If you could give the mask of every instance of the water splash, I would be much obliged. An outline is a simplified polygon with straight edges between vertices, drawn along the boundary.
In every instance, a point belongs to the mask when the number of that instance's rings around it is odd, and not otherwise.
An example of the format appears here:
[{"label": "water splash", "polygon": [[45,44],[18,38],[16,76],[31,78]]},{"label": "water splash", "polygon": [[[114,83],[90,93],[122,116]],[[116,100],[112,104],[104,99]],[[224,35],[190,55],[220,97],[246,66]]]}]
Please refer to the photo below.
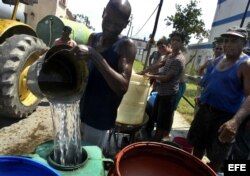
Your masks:
[{"label": "water splash", "polygon": [[71,104],[66,104],[54,102],[50,102],[50,106],[53,120],[54,134],[54,158],[53,158],[55,162],[64,166],[73,166],[82,162],[82,152],[81,143],[80,124],[80,120],[79,103],[78,101]]}]

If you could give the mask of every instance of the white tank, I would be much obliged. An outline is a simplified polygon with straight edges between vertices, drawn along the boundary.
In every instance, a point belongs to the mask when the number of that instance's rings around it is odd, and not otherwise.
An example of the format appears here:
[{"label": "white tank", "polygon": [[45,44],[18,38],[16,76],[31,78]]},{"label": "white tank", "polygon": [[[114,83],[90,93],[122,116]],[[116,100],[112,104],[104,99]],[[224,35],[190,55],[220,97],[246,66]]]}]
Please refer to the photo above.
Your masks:
[{"label": "white tank", "polygon": [[129,87],[127,92],[124,96],[120,105],[118,109],[118,112],[116,122],[124,124],[133,125],[138,125],[143,123],[145,110],[150,87],[149,80],[148,80],[144,77],[143,76],[132,73],[131,79],[130,80]]}]

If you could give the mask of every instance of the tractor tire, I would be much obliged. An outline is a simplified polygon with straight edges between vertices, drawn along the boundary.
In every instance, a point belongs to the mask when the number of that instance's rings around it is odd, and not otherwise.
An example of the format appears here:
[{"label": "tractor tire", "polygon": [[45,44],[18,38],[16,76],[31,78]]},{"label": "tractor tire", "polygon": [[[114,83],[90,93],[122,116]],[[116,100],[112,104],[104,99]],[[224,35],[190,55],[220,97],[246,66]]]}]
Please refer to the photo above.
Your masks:
[{"label": "tractor tire", "polygon": [[47,47],[42,40],[30,35],[22,34],[20,35],[15,35],[11,37],[6,39],[0,46],[0,117],[21,118],[27,117],[29,115],[34,112],[38,104],[41,100],[32,94],[32,92],[28,89],[26,79],[28,70],[31,65],[38,59],[41,54]]}]

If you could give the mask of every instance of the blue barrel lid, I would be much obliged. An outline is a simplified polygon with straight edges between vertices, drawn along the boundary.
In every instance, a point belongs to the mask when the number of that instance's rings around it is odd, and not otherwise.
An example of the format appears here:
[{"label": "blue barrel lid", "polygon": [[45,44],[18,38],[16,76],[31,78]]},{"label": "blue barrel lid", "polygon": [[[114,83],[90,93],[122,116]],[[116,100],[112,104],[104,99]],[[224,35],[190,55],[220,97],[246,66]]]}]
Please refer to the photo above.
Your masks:
[{"label": "blue barrel lid", "polygon": [[48,165],[46,165],[42,163],[40,163],[29,158],[18,156],[0,156],[0,175],[7,176],[60,176],[59,172],[58,172],[54,169]]}]

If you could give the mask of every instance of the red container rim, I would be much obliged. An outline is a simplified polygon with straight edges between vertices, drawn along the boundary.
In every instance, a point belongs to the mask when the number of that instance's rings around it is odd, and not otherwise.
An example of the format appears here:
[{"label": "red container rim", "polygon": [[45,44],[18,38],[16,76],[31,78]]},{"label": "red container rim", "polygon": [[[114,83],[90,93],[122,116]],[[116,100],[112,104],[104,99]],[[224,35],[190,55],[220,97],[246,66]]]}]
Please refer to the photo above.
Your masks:
[{"label": "red container rim", "polygon": [[216,176],[216,174],[210,167],[205,164],[200,160],[189,153],[184,151],[183,150],[173,146],[161,143],[155,142],[138,142],[129,145],[121,150],[116,156],[115,159],[115,168],[113,172],[115,172],[116,173],[112,175],[123,176],[121,173],[122,172],[121,167],[122,169],[121,164],[124,159],[132,153],[136,155],[138,153],[140,153],[136,151],[144,152],[142,151],[145,150],[145,155],[147,155],[148,150],[146,149],[152,149],[160,154],[165,155],[169,155],[169,157],[175,157],[175,154],[177,159],[179,159],[184,160],[177,164],[180,165],[180,170],[186,164],[188,164],[195,168],[194,169],[194,170],[198,168],[195,167],[199,166],[199,167],[206,176]]}]

